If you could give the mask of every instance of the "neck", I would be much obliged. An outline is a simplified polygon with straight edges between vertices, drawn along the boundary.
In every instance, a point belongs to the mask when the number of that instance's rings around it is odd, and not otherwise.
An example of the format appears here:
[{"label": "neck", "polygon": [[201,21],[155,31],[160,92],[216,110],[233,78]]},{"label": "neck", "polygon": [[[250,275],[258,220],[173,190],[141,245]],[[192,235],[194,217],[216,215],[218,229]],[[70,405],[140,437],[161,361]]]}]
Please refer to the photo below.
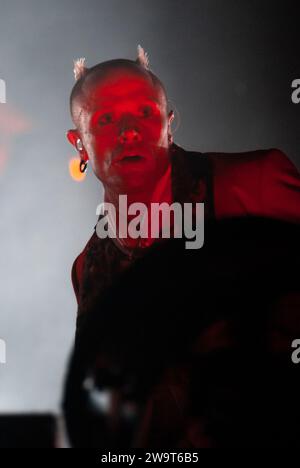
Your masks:
[{"label": "neck", "polygon": [[[169,163],[164,173],[156,183],[146,190],[140,190],[139,192],[129,193],[131,192],[126,193],[118,191],[114,191],[106,188],[104,195],[104,202],[113,204],[115,208],[117,216],[116,218],[117,228],[118,233],[120,219],[126,219],[128,223],[137,216],[137,214],[131,215],[128,214],[128,208],[133,203],[143,203],[147,208],[148,216],[151,212],[151,203],[166,203],[171,204],[173,199],[172,193],[171,172],[171,163]],[[140,241],[139,239],[132,239],[128,233],[128,237],[121,240],[119,239],[122,244],[128,247],[136,247]],[[127,202],[125,206],[124,202],[124,197],[120,198],[121,195],[127,195]],[[151,219],[149,219],[149,233],[150,231]],[[151,240],[146,244],[150,245],[153,241]]]},{"label": "neck", "polygon": [[105,189],[104,196],[104,200],[105,202],[113,204],[117,212],[119,212],[119,204],[120,196],[127,195],[127,201],[128,205],[134,203],[143,203],[147,205],[151,203],[152,195],[155,187],[150,187],[152,188],[147,190],[143,189],[139,191],[129,192],[124,191],[126,190],[120,191],[114,191],[109,189]]},{"label": "neck", "polygon": [[171,202],[172,198],[171,177],[171,163],[169,163],[164,172],[162,176],[158,180],[151,183],[145,189],[144,187],[137,191],[138,190],[132,191],[134,192],[122,190],[116,191],[109,187],[105,187],[104,196],[104,200],[105,202],[113,204],[117,212],[119,212],[119,200],[121,195],[126,195],[128,205],[135,203],[142,203],[149,207],[151,203]]}]

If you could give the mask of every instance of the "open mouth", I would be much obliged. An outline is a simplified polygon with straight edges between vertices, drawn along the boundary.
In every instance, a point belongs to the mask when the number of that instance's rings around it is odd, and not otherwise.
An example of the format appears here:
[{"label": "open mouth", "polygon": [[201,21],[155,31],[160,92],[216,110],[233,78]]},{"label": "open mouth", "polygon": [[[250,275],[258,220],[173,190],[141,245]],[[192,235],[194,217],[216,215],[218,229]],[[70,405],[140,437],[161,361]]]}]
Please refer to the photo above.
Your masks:
[{"label": "open mouth", "polygon": [[116,162],[119,163],[130,163],[139,162],[144,159],[141,155],[124,155],[124,156],[117,160]]},{"label": "open mouth", "polygon": [[130,156],[126,156],[121,160],[124,161],[131,161],[133,162],[138,161],[142,159],[142,156],[138,155],[134,155]]}]

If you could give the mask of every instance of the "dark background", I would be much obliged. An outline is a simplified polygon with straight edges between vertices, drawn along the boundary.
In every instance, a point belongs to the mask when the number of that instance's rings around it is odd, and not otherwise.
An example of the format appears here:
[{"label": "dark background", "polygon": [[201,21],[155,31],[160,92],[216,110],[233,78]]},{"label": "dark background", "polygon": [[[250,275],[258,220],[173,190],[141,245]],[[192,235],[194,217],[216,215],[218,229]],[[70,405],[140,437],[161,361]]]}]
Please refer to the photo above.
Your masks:
[{"label": "dark background", "polygon": [[75,1],[0,0],[0,78],[5,80],[7,88],[7,104],[0,104],[0,181],[1,209],[0,223],[1,243],[0,284],[1,292],[0,337],[7,342],[7,365],[0,365],[0,411],[58,410],[65,364],[74,334],[76,306],[71,284],[70,272],[73,261],[91,235],[96,219],[96,205],[102,201],[102,188],[90,170],[83,183],[74,182],[68,172],[68,161],[75,154],[65,139],[66,130],[72,126],[68,109],[68,101],[73,82],[73,58],[86,57],[88,66],[113,58],[136,58],[136,47],[140,43],[149,54],[151,68],[163,81],[180,118],[180,124],[175,134],[175,141],[186,149],[229,152],[275,147],[282,148],[300,168],[300,106],[291,102],[291,81],[300,77],[299,32],[299,2],[286,1],[279,4],[270,1],[198,0],[98,0]]}]

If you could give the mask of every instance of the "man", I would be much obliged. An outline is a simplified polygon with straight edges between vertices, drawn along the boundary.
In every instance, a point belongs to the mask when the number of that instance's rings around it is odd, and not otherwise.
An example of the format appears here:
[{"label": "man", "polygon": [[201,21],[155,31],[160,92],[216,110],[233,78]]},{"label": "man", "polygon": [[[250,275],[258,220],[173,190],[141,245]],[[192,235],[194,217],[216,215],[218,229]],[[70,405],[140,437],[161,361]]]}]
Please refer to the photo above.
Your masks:
[{"label": "man", "polygon": [[[176,197],[197,199],[206,203],[206,211],[212,213],[216,219],[235,216],[256,215],[296,222],[300,222],[300,176],[296,169],[283,153],[276,149],[236,154],[205,154],[188,152],[173,143],[171,124],[174,118],[173,110],[169,111],[166,91],[160,80],[150,71],[148,59],[140,46],[137,62],[120,59],[108,61],[87,69],[82,61],[78,61],[76,67],[76,82],[71,95],[71,113],[76,128],[67,134],[69,140],[79,152],[83,169],[89,161],[95,174],[103,185],[105,202],[113,203],[118,211],[118,195],[127,194],[128,205],[134,202],[142,202],[149,206],[151,202],[172,203]],[[73,264],[72,278],[77,300],[82,281],[86,250],[85,248]],[[115,243],[120,249],[124,248],[132,254],[141,244],[138,239],[128,237]],[[200,175],[195,173],[197,166],[202,166]],[[174,193],[180,185],[181,194]],[[148,243],[144,241],[145,246],[152,244],[151,238]]]},{"label": "man", "polygon": [[[76,128],[68,132],[68,139],[79,152],[83,172],[89,161],[96,176],[103,184],[105,201],[113,204],[118,212],[120,195],[127,194],[128,204],[142,201],[148,208],[153,202],[170,203],[204,202],[206,219],[219,221],[228,218],[260,217],[300,224],[300,177],[295,167],[281,151],[275,149],[237,154],[208,154],[186,151],[174,143],[171,126],[174,116],[173,111],[168,109],[168,100],[164,86],[150,70],[148,61],[143,49],[139,48],[137,61],[119,59],[101,63],[90,69],[86,68],[82,60],[75,63],[75,76],[77,80],[71,95],[71,114]],[[95,231],[83,251],[75,260],[72,270],[72,280],[78,304],[78,332],[82,328],[87,317],[97,310],[106,292],[116,284],[120,275],[148,252],[159,243],[153,239],[113,238],[100,239]],[[211,348],[220,330],[213,325],[200,337],[207,349]],[[160,428],[161,442],[165,431],[160,424],[155,424],[151,436]],[[176,385],[169,385],[174,391],[176,401],[180,400],[181,386],[176,394]],[[143,425],[152,428],[151,417]],[[183,440],[189,440],[195,436],[186,435]],[[201,442],[205,444],[205,437],[200,436]]]}]

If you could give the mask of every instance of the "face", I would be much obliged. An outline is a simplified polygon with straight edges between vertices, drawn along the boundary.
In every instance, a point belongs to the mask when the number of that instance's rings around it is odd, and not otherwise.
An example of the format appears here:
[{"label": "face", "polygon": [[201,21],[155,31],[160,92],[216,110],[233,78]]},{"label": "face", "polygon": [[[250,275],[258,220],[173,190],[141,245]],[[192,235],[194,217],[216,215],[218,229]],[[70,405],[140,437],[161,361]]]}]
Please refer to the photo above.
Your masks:
[{"label": "face", "polygon": [[89,85],[84,100],[74,105],[81,105],[78,127],[78,134],[83,144],[85,157],[89,159],[95,175],[101,180],[105,188],[121,193],[127,193],[149,188],[162,176],[169,163],[169,145],[168,136],[173,113],[167,114],[166,98],[162,90],[155,87],[148,75],[125,69],[118,69],[111,72],[105,77]]}]

